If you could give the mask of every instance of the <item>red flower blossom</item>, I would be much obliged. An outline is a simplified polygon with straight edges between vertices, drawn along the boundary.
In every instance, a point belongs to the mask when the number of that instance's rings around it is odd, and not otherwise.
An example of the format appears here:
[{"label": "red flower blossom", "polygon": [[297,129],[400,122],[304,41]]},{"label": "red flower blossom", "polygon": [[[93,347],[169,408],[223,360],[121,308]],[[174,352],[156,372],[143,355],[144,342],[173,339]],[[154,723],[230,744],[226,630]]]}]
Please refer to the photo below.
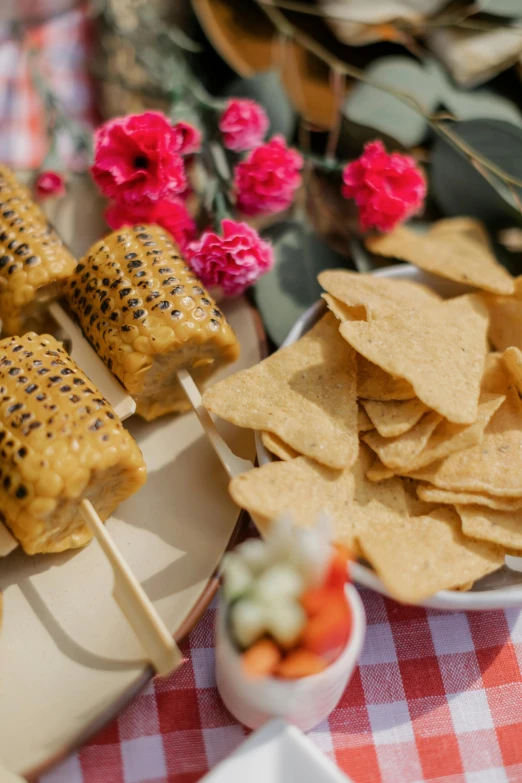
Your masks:
[{"label": "red flower blossom", "polygon": [[206,232],[197,240],[189,245],[188,250],[189,264],[206,287],[221,287],[225,295],[236,296],[240,294],[273,266],[274,258],[272,246],[261,239],[255,230],[246,224],[226,219],[222,221],[222,237],[212,232]]},{"label": "red flower blossom", "polygon": [[353,198],[359,208],[359,221],[362,231],[374,227],[383,232],[389,232],[399,223],[404,221],[421,209],[426,193],[426,180],[412,157],[396,153],[388,154],[379,139],[366,145],[363,153],[360,158],[348,164],[343,171],[344,184],[342,191],[344,198]]},{"label": "red flower blossom", "polygon": [[62,197],[65,193],[65,182],[62,175],[54,171],[42,171],[37,177],[34,185],[36,194],[40,200],[51,197]]},{"label": "red flower blossom", "polygon": [[109,226],[114,230],[126,225],[136,225],[141,223],[156,224],[162,226],[172,235],[182,251],[195,236],[195,224],[191,216],[180,198],[175,198],[171,200],[162,200],[154,202],[146,202],[136,205],[115,203],[108,207],[105,213],[105,217]]},{"label": "red flower blossom", "polygon": [[94,162],[91,171],[94,179],[105,196],[125,203],[134,204],[146,200],[158,200],[182,192],[186,186],[186,179],[183,161],[178,151],[180,135],[161,112],[149,111],[139,115],[133,115],[108,121],[96,130]]},{"label": "red flower blossom", "polygon": [[250,99],[230,98],[219,122],[219,128],[223,136],[224,147],[237,152],[252,149],[262,143],[269,126],[269,120],[262,106]]},{"label": "red flower blossom", "polygon": [[178,145],[177,152],[182,155],[190,155],[198,151],[201,145],[201,132],[195,127],[183,121],[175,123],[173,127],[178,139]]},{"label": "red flower blossom", "polygon": [[236,166],[234,180],[238,208],[247,215],[267,214],[280,212],[289,207],[293,200],[295,191],[302,181],[299,172],[303,164],[302,156],[294,150],[287,147],[283,136],[276,135],[267,143],[253,150],[246,159]]}]

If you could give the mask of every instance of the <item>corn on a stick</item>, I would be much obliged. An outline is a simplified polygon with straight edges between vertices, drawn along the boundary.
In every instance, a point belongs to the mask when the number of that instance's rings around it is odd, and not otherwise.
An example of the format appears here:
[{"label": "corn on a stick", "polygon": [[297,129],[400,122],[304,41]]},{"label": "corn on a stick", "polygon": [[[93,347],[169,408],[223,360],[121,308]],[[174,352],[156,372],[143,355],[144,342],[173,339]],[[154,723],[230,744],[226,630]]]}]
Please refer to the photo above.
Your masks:
[{"label": "corn on a stick", "polygon": [[30,192],[17,181],[13,173],[5,166],[0,164],[0,314],[3,335],[18,335],[32,330],[39,332],[48,331],[47,303],[55,298],[63,281],[71,275],[75,268],[76,261],[59,238],[36,203],[32,200]]},{"label": "corn on a stick", "polygon": [[8,525],[27,553],[54,552],[84,545],[92,537],[80,512],[80,502],[86,498],[91,501],[102,518],[106,520],[117,506],[145,482],[146,469],[140,450],[103,397],[53,337],[29,333],[21,337],[5,338],[0,343],[0,520]]},{"label": "corn on a stick", "polygon": [[115,232],[93,246],[81,262],[65,288],[68,301],[90,343],[136,401],[138,413],[149,421],[166,413],[188,410],[190,406],[176,377],[178,370],[187,368],[198,383],[206,379],[217,367],[235,360],[239,350],[237,340],[221,311],[182,259],[177,248],[163,229],[156,226],[137,226]]},{"label": "corn on a stick", "polygon": [[179,651],[155,609],[111,539],[100,518],[107,519],[116,506],[139,488],[146,479],[146,468],[139,448],[104,398],[53,337],[28,333],[22,337],[11,337],[0,341],[0,501],[2,519],[13,531],[27,553],[56,552],[84,545],[95,534],[114,572],[115,580],[114,596],[159,673],[170,671],[182,660]]}]

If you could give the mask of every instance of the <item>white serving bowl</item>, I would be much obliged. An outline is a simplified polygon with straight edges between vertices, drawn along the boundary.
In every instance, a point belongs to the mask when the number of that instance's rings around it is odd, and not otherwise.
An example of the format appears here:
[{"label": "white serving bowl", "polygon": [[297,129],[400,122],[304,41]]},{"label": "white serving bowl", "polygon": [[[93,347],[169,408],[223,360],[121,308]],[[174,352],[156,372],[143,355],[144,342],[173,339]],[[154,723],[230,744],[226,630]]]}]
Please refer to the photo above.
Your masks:
[{"label": "white serving bowl", "polygon": [[337,706],[353,672],[364,641],[366,625],[365,611],[357,591],[352,585],[346,585],[346,594],[352,613],[352,628],[348,643],[337,659],[323,672],[296,680],[284,680],[270,677],[254,678],[246,676],[242,669],[240,656],[231,641],[226,627],[222,603],[218,612],[216,631],[216,679],[219,692],[226,707],[238,720],[249,728],[256,729],[272,718],[282,718],[306,732],[323,721]]},{"label": "white serving bowl", "polygon": [[[522,605],[522,558],[506,556],[506,562],[503,568],[476,582],[469,591],[457,591],[451,590],[441,591],[422,602],[422,606],[450,610],[493,610]],[[468,292],[470,288],[420,270],[408,264],[385,267],[373,273],[377,276],[423,283],[444,297],[449,297]],[[288,335],[282,347],[292,344],[309,331],[326,309],[325,303],[321,299],[307,310],[295,324]],[[384,595],[389,594],[374,571],[360,563],[353,563],[351,567],[351,575],[356,582],[366,587],[371,588]],[[267,463],[274,459],[262,443],[259,434],[255,434],[259,466]]]}]

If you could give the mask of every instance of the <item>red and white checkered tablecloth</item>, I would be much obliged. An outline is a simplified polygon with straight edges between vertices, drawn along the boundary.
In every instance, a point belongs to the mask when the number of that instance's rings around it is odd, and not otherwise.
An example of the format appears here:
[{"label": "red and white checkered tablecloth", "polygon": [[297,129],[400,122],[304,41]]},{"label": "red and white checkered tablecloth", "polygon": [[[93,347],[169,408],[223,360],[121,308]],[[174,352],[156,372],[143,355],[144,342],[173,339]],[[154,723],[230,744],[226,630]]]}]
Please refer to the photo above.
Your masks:
[{"label": "red and white checkered tablecloth", "polygon": [[[368,619],[366,643],[354,676],[339,705],[328,720],[309,733],[311,740],[357,783],[513,783],[522,781],[522,617],[520,609],[479,613],[453,613],[402,606],[366,589],[361,591]],[[58,769],[42,777],[40,783],[194,783],[213,766],[232,752],[242,741],[247,731],[229,714],[221,702],[215,686],[213,638],[215,607],[210,608],[189,638],[184,650],[187,660],[181,670],[166,679],[157,679],[100,735]]]}]

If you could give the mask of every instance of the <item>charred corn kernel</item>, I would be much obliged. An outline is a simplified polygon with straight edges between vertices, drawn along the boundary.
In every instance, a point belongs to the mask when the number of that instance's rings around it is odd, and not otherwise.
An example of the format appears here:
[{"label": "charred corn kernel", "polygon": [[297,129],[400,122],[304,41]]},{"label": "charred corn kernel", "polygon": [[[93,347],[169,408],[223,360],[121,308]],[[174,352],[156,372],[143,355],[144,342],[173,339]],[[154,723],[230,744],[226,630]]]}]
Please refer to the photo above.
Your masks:
[{"label": "charred corn kernel", "polygon": [[236,338],[222,312],[182,259],[178,249],[163,229],[156,226],[136,226],[113,233],[92,247],[65,286],[67,297],[71,308],[78,318],[84,333],[101,357],[136,400],[138,413],[149,421],[166,413],[186,410],[190,407],[176,378],[176,372],[183,367],[189,369],[197,383],[204,381],[216,368],[237,358],[239,350]]},{"label": "charred corn kernel", "polygon": [[79,502],[86,497],[91,501],[102,519],[107,519],[117,505],[138,489],[145,482],[146,470],[139,448],[106,401],[53,337],[28,333],[21,337],[11,337],[0,341],[0,519],[10,527],[27,553],[56,552],[86,544],[91,536],[80,512]]},{"label": "charred corn kernel", "polygon": [[42,332],[47,322],[46,302],[57,294],[61,284],[74,270],[76,262],[57,235],[38,205],[32,200],[29,190],[19,183],[12,171],[0,163],[0,316],[3,334],[22,334],[32,329]]}]

